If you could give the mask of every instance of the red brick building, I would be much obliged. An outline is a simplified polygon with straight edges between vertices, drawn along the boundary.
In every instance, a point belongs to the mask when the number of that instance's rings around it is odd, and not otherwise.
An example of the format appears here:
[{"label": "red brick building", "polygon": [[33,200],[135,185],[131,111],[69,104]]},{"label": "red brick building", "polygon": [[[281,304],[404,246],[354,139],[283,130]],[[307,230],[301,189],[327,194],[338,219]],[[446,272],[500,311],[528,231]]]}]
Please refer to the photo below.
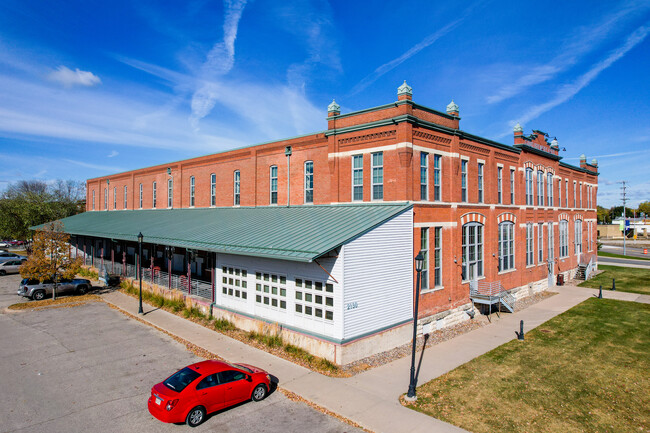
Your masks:
[{"label": "red brick building", "polygon": [[546,288],[561,274],[565,279],[573,277],[580,263],[587,264],[596,253],[596,202],[598,183],[597,162],[587,163],[583,154],[578,167],[563,162],[557,141],[538,129],[527,135],[517,123],[511,144],[504,144],[468,133],[460,129],[459,107],[452,101],[444,113],[412,102],[412,90],[405,82],[398,90],[397,102],[342,115],[335,101],[328,107],[327,130],[307,135],[87,180],[87,211],[110,211],[183,208],[337,205],[345,203],[410,202],[413,206],[413,257],[422,249],[427,259],[423,273],[419,318],[423,327],[435,320],[438,327],[463,319],[470,302],[470,280],[496,284],[518,297]]}]

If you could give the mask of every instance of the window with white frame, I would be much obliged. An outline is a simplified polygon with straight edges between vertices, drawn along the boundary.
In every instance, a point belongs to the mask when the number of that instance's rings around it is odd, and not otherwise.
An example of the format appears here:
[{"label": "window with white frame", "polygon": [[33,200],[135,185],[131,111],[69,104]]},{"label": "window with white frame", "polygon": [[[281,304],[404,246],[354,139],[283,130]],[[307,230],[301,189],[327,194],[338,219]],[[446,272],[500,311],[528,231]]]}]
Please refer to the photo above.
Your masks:
[{"label": "window with white frame", "polygon": [[569,253],[568,244],[568,220],[561,220],[559,224],[559,254],[560,258],[568,257]]},{"label": "window with white frame", "polygon": [[483,275],[483,225],[476,222],[472,222],[463,225],[462,230],[462,279],[466,281],[469,280],[474,280]]},{"label": "window with white frame", "polygon": [[498,204],[502,204],[502,174],[503,168],[499,166],[498,168],[497,166],[497,184]]},{"label": "window with white frame", "polygon": [[591,221],[587,222],[588,234],[587,242],[588,244],[588,251],[592,251],[592,233],[593,223],[594,222]]},{"label": "window with white frame", "polygon": [[558,202],[557,206],[560,207],[562,206],[562,178],[558,179]]},{"label": "window with white frame", "polygon": [[478,202],[482,204],[484,200],[483,187],[484,164],[484,163],[478,163]]},{"label": "window with white frame", "polygon": [[210,204],[212,206],[216,206],[216,174],[212,173],[210,177],[210,193],[211,197]]},{"label": "window with white frame", "polygon": [[127,187],[125,184],[124,189],[124,209],[127,209],[128,204],[127,199]]},{"label": "window with white frame", "polygon": [[428,153],[424,152],[420,152],[420,200],[428,200]]},{"label": "window with white frame", "polygon": [[498,240],[499,262],[499,271],[505,271],[513,269],[515,268],[514,260],[514,222],[506,221],[499,224],[498,228],[499,234]]},{"label": "window with white frame", "polygon": [[434,201],[440,201],[441,199],[441,155],[434,155]]},{"label": "window with white frame", "polygon": [[168,208],[172,208],[173,206],[173,179],[169,178],[171,179],[168,179],[168,201],[167,206]]},{"label": "window with white frame", "polygon": [[104,188],[104,210],[107,210],[108,208],[108,189],[106,188]]},{"label": "window with white frame", "polygon": [[304,203],[313,203],[313,195],[314,173],[314,168],[313,161],[306,161],[304,164]]},{"label": "window with white frame", "polygon": [[533,241],[534,237],[533,232],[533,223],[527,223],[526,226],[526,265],[529,266],[534,264],[534,248]]},{"label": "window with white frame", "polygon": [[372,153],[372,200],[383,200],[383,152],[379,152],[375,153]]},{"label": "window with white frame", "polygon": [[92,210],[95,210],[95,190],[92,190]]},{"label": "window with white frame", "polygon": [[577,219],[579,220],[575,220],[574,227],[574,246],[575,244],[574,250],[575,254],[583,253],[582,252],[582,220]]},{"label": "window with white frame", "polygon": [[554,233],[553,224],[552,222],[548,222],[547,227],[548,225],[548,242],[547,240],[548,248],[548,254],[547,258],[549,261],[553,260],[555,256],[554,253]]},{"label": "window with white frame", "polygon": [[543,261],[543,232],[544,224],[542,223],[538,223],[538,263],[542,263]]},{"label": "window with white frame", "polygon": [[192,176],[190,178],[190,207],[194,207],[195,205],[195,178],[196,177]]},{"label": "window with white frame", "polygon": [[139,208],[142,209],[143,205],[143,185],[141,182],[139,185]]},{"label": "window with white frame", "polygon": [[323,319],[327,321],[332,321],[334,317],[334,287],[332,283],[309,279],[295,278],[295,312],[308,318]]},{"label": "window with white frame", "polygon": [[549,172],[548,174],[547,172],[547,206],[552,208],[553,204],[553,174]]},{"label": "window with white frame", "polygon": [[510,173],[510,200],[512,205],[516,204],[515,203],[515,170],[511,168]]},{"label": "window with white frame", "polygon": [[441,261],[442,257],[442,227],[435,227],[434,230],[434,287],[442,287],[442,265]]},{"label": "window with white frame", "polygon": [[423,257],[423,262],[422,271],[420,272],[421,284],[421,290],[425,290],[429,288],[429,229],[423,227],[420,231],[420,252]]},{"label": "window with white frame", "polygon": [[567,179],[565,179],[565,207],[568,208],[569,198],[569,180]]},{"label": "window with white frame", "polygon": [[243,300],[247,300],[247,278],[248,274],[246,269],[230,266],[222,266],[222,294],[231,297]]},{"label": "window with white frame", "polygon": [[532,168],[526,168],[525,173],[526,195],[526,205],[532,205],[534,204],[533,199],[533,172]]},{"label": "window with white frame", "polygon": [[278,169],[276,165],[272,165],[270,168],[270,174],[269,172],[270,180],[270,204],[278,204]]},{"label": "window with white frame", "polygon": [[539,206],[543,206],[544,204],[544,188],[543,171],[539,170],[537,172],[537,205]]},{"label": "window with white frame", "polygon": [[257,304],[277,309],[286,310],[287,306],[287,283],[286,276],[268,272],[264,272],[256,271],[256,295],[255,300]]},{"label": "window with white frame", "polygon": [[154,208],[154,210],[157,206],[157,183],[155,180],[152,184],[152,208]]},{"label": "window with white frame", "polygon": [[467,171],[468,161],[466,160],[462,160],[461,163],[461,201],[463,202],[467,202]]},{"label": "window with white frame", "polygon": [[116,187],[114,187],[113,194],[113,209],[116,210],[117,206],[117,196]]},{"label": "window with white frame", "polygon": [[581,181],[579,185],[580,201],[580,208],[583,208],[583,185]]},{"label": "window with white frame", "polygon": [[352,197],[353,201],[363,201],[363,155],[352,155]]},{"label": "window with white frame", "polygon": [[233,191],[234,197],[233,204],[236,206],[240,205],[240,172],[239,170],[235,170],[233,176]]},{"label": "window with white frame", "polygon": [[577,183],[575,180],[573,183],[573,208],[576,208],[577,202]]}]

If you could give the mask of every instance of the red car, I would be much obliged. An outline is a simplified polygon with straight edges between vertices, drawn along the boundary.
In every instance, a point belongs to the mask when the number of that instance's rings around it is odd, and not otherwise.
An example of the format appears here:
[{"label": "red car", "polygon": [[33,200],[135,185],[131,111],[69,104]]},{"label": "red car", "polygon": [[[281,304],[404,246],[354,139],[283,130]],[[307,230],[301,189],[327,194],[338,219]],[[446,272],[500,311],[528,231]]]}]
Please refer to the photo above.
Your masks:
[{"label": "red car", "polygon": [[247,400],[260,401],[265,397],[270,389],[270,377],[266,371],[246,364],[234,364],[213,360],[207,360],[183,368],[162,382],[153,386],[148,402],[148,410],[158,420],[169,423],[180,423],[184,422],[193,427],[197,426],[205,420],[206,415]]}]

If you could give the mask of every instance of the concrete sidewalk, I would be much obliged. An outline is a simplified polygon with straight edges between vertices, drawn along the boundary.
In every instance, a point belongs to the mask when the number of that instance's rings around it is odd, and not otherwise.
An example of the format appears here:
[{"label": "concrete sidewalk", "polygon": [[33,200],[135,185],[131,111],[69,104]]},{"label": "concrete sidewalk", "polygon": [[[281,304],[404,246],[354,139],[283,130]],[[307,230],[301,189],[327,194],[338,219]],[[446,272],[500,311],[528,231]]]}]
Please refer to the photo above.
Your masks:
[{"label": "concrete sidewalk", "polygon": [[[333,378],[321,375],[162,310],[146,305],[142,319],[164,330],[233,362],[245,362],[264,368],[279,379],[279,386],[340,415],[349,419],[374,432],[464,432],[460,428],[404,407],[398,401],[400,395],[406,392],[409,383],[410,357],[406,357],[349,378]],[[418,384],[423,384],[515,338],[514,331],[519,329],[519,321],[524,319],[526,332],[567,310],[588,298],[597,295],[597,290],[570,286],[553,288],[558,294],[513,314],[506,314],[488,325],[426,349],[422,355]],[[137,300],[118,291],[102,295],[106,302],[137,316]],[[607,291],[603,297],[632,301],[650,303],[650,296]]]}]

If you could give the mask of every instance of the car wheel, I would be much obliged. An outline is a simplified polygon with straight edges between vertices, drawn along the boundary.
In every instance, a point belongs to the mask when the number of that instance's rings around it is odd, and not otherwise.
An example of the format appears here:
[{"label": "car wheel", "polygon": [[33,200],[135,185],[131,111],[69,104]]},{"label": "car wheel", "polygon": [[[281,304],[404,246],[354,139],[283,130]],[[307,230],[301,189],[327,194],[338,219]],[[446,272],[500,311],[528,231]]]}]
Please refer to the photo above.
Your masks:
[{"label": "car wheel", "polygon": [[87,291],[87,287],[85,285],[81,285],[77,287],[77,291],[80,295],[84,295]]},{"label": "car wheel", "polygon": [[45,297],[45,291],[41,290],[36,290],[32,295],[32,299],[36,301],[39,301],[44,299]]},{"label": "car wheel", "polygon": [[262,384],[258,384],[254,389],[252,393],[252,400],[258,402],[256,401],[260,401],[266,397],[267,391],[266,386]]},{"label": "car wheel", "polygon": [[0,276],[2,276],[6,275],[6,271],[4,270],[0,270]]},{"label": "car wheel", "polygon": [[191,427],[195,427],[199,425],[204,421],[206,413],[205,409],[201,406],[197,406],[190,410],[186,418],[186,424]]}]

